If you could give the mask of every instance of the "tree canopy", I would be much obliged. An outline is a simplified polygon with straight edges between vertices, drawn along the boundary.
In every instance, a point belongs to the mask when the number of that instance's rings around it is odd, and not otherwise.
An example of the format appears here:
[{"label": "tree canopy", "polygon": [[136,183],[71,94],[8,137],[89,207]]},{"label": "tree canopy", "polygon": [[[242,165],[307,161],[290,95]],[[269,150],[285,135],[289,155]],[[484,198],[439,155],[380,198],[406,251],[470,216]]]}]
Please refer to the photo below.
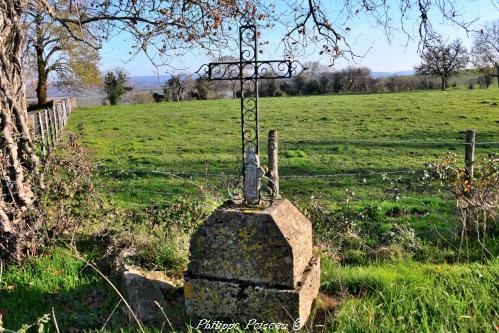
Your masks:
[{"label": "tree canopy", "polygon": [[490,76],[496,76],[499,88],[499,20],[491,22],[479,31],[474,34],[472,57],[474,65]]},{"label": "tree canopy", "polygon": [[[172,55],[184,54],[196,46],[215,56],[220,54],[236,36],[234,26],[238,19],[243,17],[256,19],[260,26],[272,28],[278,25],[284,30],[282,42],[289,57],[312,44],[319,46],[319,53],[326,55],[331,61],[342,56],[356,56],[355,50],[351,46],[350,25],[355,18],[364,16],[372,20],[388,34],[394,29],[401,29],[408,37],[419,41],[422,47],[439,36],[431,22],[438,20],[452,24],[469,31],[475,20],[465,20],[458,9],[458,0],[429,1],[413,0],[399,0],[395,1],[373,0],[354,2],[346,0],[339,1],[333,5],[319,0],[283,0],[276,2],[265,0],[248,1],[244,0],[210,0],[201,2],[190,0],[174,1],[148,0],[121,1],[117,0],[32,0],[28,3],[42,4],[46,12],[68,30],[74,39],[84,41],[98,47],[108,38],[118,32],[128,32],[134,44],[130,52],[130,56],[142,51],[156,64],[166,63]],[[417,32],[412,32],[415,25]],[[400,22],[397,26],[394,22]]]},{"label": "tree canopy", "polygon": [[133,88],[127,85],[127,76],[124,70],[116,69],[117,70],[107,72],[104,77],[103,82],[103,89],[106,94],[108,100],[111,105],[116,105],[119,101],[122,95],[129,91]]},{"label": "tree canopy", "polygon": [[435,39],[432,45],[427,46],[421,55],[422,63],[415,68],[418,75],[427,75],[441,78],[441,89],[444,90],[448,87],[448,79],[454,75],[460,70],[465,68],[469,60],[469,57],[466,49],[460,40],[456,40],[446,45],[441,39]]},{"label": "tree canopy", "polygon": [[37,85],[36,89],[39,106],[43,105],[47,100],[47,82],[50,76],[59,88],[66,91],[89,87],[100,83],[100,76],[98,65],[100,57],[98,51],[85,43],[76,40],[69,35],[66,29],[38,9],[32,8],[24,11],[24,25],[26,32],[26,36],[24,56],[24,61],[28,68],[37,78]]}]

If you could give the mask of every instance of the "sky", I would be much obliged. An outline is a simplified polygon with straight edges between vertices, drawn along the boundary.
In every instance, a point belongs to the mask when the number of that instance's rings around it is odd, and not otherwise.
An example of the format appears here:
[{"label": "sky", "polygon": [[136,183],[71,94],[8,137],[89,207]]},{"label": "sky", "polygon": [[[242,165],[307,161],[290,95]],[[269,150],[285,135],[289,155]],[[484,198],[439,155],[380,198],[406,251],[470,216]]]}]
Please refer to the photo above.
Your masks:
[{"label": "sky", "polygon": [[[392,31],[390,41],[381,28],[377,27],[366,18],[360,18],[350,22],[351,30],[348,35],[349,40],[355,53],[365,55],[353,61],[340,59],[335,63],[334,68],[343,68],[350,65],[357,66],[365,66],[376,72],[393,72],[411,70],[419,63],[419,57],[417,53],[418,45],[417,41],[408,41],[406,35],[396,28]],[[184,56],[171,59],[170,66],[159,68],[159,73],[145,55],[140,54],[129,60],[129,53],[131,46],[128,36],[122,33],[109,40],[101,50],[101,58],[100,67],[103,72],[117,67],[125,68],[131,76],[140,76],[161,75],[177,73],[191,73],[196,71],[203,63],[214,61],[198,50],[194,50]],[[499,19],[499,0],[458,0],[459,5],[457,9],[464,19],[468,20],[479,19],[473,27],[478,29],[485,22]],[[281,39],[284,30],[274,29],[271,31],[262,31],[262,38],[271,42],[264,49],[258,59],[274,59],[280,55],[283,56],[283,52],[276,42]],[[447,24],[441,24],[440,20],[434,18],[434,26],[447,40],[461,39],[466,47],[470,49],[473,36],[468,36],[464,30]],[[328,65],[327,58],[322,58],[312,50],[308,50],[305,54],[296,58],[303,62],[310,61],[317,61]],[[331,15],[335,14],[333,9],[330,10]],[[234,56],[238,52],[234,51]]]}]

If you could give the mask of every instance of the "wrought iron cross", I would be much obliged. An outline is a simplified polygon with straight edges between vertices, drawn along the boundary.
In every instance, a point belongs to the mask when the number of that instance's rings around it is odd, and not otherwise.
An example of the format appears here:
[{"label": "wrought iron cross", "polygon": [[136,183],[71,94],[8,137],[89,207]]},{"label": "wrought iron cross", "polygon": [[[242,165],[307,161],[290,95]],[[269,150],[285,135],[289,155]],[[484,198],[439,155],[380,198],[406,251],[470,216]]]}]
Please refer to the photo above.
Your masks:
[{"label": "wrought iron cross", "polygon": [[240,86],[241,130],[242,136],[242,172],[244,178],[244,174],[246,155],[251,147],[257,156],[259,154],[259,137],[258,92],[258,79],[275,79],[290,78],[298,76],[305,69],[299,61],[283,60],[267,60],[261,61],[257,60],[258,50],[258,34],[256,25],[253,20],[244,20],[242,24],[239,28],[239,62],[215,62],[204,65],[196,72],[202,79],[213,80],[240,80]]}]

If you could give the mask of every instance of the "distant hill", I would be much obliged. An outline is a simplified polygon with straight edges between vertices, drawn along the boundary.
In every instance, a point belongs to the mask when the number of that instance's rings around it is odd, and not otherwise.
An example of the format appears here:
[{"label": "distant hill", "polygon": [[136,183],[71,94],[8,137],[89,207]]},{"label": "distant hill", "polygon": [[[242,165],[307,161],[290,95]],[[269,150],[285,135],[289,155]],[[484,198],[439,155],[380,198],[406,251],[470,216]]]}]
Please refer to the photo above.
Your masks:
[{"label": "distant hill", "polygon": [[129,83],[135,88],[139,90],[158,89],[160,89],[164,84],[170,77],[169,75],[161,75],[159,76],[133,76],[129,77]]},{"label": "distant hill", "polygon": [[[169,78],[171,76],[163,75],[158,76],[132,76],[128,78],[129,84],[136,90],[150,90],[161,89],[164,84]],[[61,90],[50,82],[48,84],[48,96],[55,97],[67,96],[69,95],[78,97],[83,96],[99,94],[101,93],[101,89],[97,87],[88,89],[81,89],[78,91],[69,92],[67,91]],[[27,94],[29,98],[35,98],[36,94],[34,85],[28,82],[27,87]]]},{"label": "distant hill", "polygon": [[[93,105],[100,104],[102,99],[104,98],[104,94],[102,93],[101,88],[97,87],[70,92],[61,90],[49,82],[48,89],[48,95],[51,97],[75,96],[81,105]],[[165,83],[171,76],[169,75],[151,75],[149,76],[130,76],[128,79],[129,84],[134,88],[133,91],[157,91],[162,89]],[[384,78],[392,76],[398,76],[415,75],[415,70],[404,70],[406,71],[388,72],[378,72],[380,71],[371,72],[371,77],[376,78]],[[33,84],[27,84],[27,94],[29,99],[36,99],[36,94]]]},{"label": "distant hill", "polygon": [[376,78],[381,78],[393,76],[401,76],[414,75],[416,71],[412,70],[403,70],[405,71],[389,72],[371,72],[371,77]]},{"label": "distant hill", "polygon": [[[169,75],[163,75],[159,76],[135,76],[128,78],[131,85],[140,90],[160,89],[164,84],[170,77]],[[401,76],[414,75],[416,71],[412,70],[403,70],[405,71],[389,72],[371,72],[371,76],[374,78],[382,78],[392,76]]]}]

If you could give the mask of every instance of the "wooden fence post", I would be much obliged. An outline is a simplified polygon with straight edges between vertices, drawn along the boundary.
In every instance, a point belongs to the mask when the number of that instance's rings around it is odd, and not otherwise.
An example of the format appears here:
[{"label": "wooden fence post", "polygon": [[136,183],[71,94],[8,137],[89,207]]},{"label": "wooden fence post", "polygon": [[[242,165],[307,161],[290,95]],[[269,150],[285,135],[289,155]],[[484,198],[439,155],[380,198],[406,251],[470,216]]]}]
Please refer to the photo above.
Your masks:
[{"label": "wooden fence post", "polygon": [[59,134],[58,122],[56,108],[55,102],[51,109],[52,110],[51,115],[52,113],[52,124],[54,135],[54,144],[58,142]]},{"label": "wooden fence post", "polygon": [[468,184],[471,184],[472,180],[473,180],[474,166],[473,167],[474,161],[475,139],[475,131],[470,129],[466,131],[466,135],[465,156],[465,177],[468,182]]},{"label": "wooden fence post", "polygon": [[58,128],[59,130],[59,136],[61,135],[62,125],[61,115],[60,102],[58,101],[56,102],[55,102],[54,106],[56,114]]},{"label": "wooden fence post", "polygon": [[40,112],[37,112],[37,122],[38,120],[40,131],[39,129],[40,136],[40,140],[42,152],[42,155],[45,156],[46,154],[46,145],[45,130],[43,124],[42,117],[41,115],[42,111],[38,111]]},{"label": "wooden fence post", "polygon": [[65,100],[61,102],[63,117],[63,127],[65,127],[67,123],[67,119],[68,119],[67,115],[66,100]]},{"label": "wooden fence post", "polygon": [[60,124],[61,133],[64,128],[65,124],[64,116],[64,112],[63,103],[61,103],[63,102],[59,103],[58,108],[60,120]]},{"label": "wooden fence post", "polygon": [[51,111],[51,109],[45,109],[47,124],[48,132],[49,130],[50,136],[49,134],[52,149],[54,148],[55,144],[55,133],[54,128],[53,115]]},{"label": "wooden fence post", "polygon": [[70,115],[72,112],[73,102],[72,104],[72,99],[70,96],[67,100],[67,104],[69,112]]},{"label": "wooden fence post", "polygon": [[28,123],[31,130],[31,138],[34,142],[36,138],[36,125],[35,118],[33,113],[28,113]]},{"label": "wooden fence post", "polygon": [[269,172],[270,178],[272,182],[270,186],[276,198],[279,197],[279,185],[278,162],[278,138],[276,130],[270,130],[268,134],[268,156]]}]

